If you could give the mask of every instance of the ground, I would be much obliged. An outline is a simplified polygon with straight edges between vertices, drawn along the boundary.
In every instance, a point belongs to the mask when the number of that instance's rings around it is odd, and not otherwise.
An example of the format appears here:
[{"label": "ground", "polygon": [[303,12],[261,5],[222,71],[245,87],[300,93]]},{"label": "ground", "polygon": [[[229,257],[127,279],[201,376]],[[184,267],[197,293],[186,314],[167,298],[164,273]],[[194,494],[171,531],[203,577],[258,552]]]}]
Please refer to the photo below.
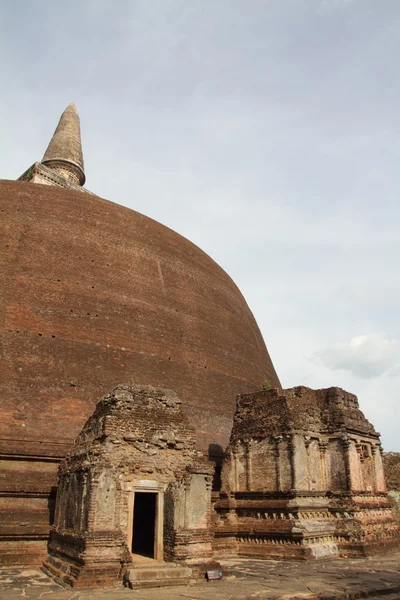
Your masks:
[{"label": "ground", "polygon": [[13,568],[0,569],[0,600],[16,600],[20,598],[31,600],[123,600],[130,598],[134,600],[304,600],[354,600],[358,598],[400,600],[400,552],[384,556],[360,559],[337,559],[326,561],[301,562],[266,560],[236,559],[221,561],[229,574],[221,581],[178,587],[142,590],[130,590],[126,588],[89,590],[66,590],[56,585],[39,571]]}]

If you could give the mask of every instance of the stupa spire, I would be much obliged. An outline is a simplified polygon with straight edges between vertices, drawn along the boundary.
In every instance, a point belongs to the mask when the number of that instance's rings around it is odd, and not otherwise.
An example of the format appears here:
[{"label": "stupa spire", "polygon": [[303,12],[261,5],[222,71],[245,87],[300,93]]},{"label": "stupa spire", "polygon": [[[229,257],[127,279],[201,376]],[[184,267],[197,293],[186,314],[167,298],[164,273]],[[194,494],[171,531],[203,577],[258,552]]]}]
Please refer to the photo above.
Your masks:
[{"label": "stupa spire", "polygon": [[42,163],[69,181],[76,184],[83,186],[85,182],[84,166],[80,130],[80,121],[75,104],[72,102],[67,107],[62,114],[56,129],[46,151],[42,160]]}]

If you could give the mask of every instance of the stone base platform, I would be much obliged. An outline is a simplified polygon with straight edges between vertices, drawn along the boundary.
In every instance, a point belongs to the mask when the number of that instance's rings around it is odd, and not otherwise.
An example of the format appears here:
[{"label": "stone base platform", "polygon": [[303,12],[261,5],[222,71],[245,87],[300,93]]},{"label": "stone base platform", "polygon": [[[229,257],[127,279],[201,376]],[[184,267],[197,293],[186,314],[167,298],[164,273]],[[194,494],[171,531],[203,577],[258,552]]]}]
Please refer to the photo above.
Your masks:
[{"label": "stone base platform", "polygon": [[219,600],[291,600],[355,600],[362,598],[372,600],[400,600],[400,553],[357,559],[334,559],[327,561],[291,561],[240,559],[232,559],[220,561],[224,571],[230,573],[220,581],[185,586],[135,590],[122,587],[118,589],[67,590],[56,585],[42,573],[32,570],[0,569],[0,600],[93,600],[159,600],[162,596],[162,600]]},{"label": "stone base platform", "polygon": [[216,525],[213,547],[216,556],[236,556],[244,558],[304,560],[365,557],[386,552],[398,552],[400,547],[400,534],[399,523],[395,520],[386,494],[361,493],[357,494],[344,493],[304,492],[269,493],[244,491],[230,494],[221,493],[218,499],[214,500],[219,519]]},{"label": "stone base platform", "polygon": [[159,562],[153,560],[148,562],[143,562],[132,568],[128,569],[124,579],[124,584],[131,589],[138,589],[159,587],[189,585],[191,579],[192,569],[172,563]]}]

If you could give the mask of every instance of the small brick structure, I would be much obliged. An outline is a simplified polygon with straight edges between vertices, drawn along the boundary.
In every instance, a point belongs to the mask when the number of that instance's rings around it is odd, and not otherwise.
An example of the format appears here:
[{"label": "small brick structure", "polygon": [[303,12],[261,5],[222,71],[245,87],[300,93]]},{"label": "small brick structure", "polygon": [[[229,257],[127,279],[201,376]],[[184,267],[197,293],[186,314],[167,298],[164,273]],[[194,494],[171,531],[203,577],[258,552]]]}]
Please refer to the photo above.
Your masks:
[{"label": "small brick structure", "polygon": [[[188,423],[181,409],[181,402],[173,391],[148,386],[120,385],[98,402],[94,413],[85,424],[71,452],[60,465],[55,517],[49,544],[49,554],[44,564],[44,570],[65,585],[87,587],[120,584],[129,566],[138,567],[147,562],[162,573],[162,577],[177,583],[177,574],[181,572],[187,584],[188,572],[192,578],[204,577],[206,569],[215,567],[212,557],[211,510],[211,489],[213,468],[195,448],[195,430]],[[185,568],[167,573],[162,561],[169,561]],[[148,570],[141,576],[147,586],[152,584],[145,575],[152,572]]]},{"label": "small brick structure", "polygon": [[386,481],[388,490],[400,492],[400,452],[384,452],[383,456],[383,460],[385,471]]},{"label": "small brick structure", "polygon": [[239,396],[230,441],[222,470],[222,492],[214,497],[216,514],[214,549],[220,555],[237,554],[241,556],[285,558],[322,558],[332,556],[362,556],[399,546],[399,530],[388,501],[382,462],[382,452],[379,435],[365,417],[359,408],[357,397],[337,387],[315,390],[301,386],[285,390],[275,389]]},{"label": "small brick structure", "polygon": [[389,500],[391,504],[394,515],[400,524],[400,452],[384,452],[383,456],[383,460],[388,491]]}]

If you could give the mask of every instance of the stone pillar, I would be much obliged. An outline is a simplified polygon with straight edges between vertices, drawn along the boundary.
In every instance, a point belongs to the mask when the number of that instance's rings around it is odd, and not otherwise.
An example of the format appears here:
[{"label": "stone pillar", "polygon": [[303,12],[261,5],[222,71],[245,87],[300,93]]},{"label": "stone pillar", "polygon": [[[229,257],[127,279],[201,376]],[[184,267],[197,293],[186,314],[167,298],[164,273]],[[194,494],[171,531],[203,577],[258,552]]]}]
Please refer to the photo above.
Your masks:
[{"label": "stone pillar", "polygon": [[87,472],[82,472],[82,479],[81,483],[82,487],[81,495],[80,516],[80,523],[79,523],[81,531],[85,531],[86,527],[87,515],[87,503],[86,499],[89,492],[88,487],[88,476]]},{"label": "stone pillar", "polygon": [[381,493],[386,493],[387,491],[386,483],[385,479],[383,466],[382,457],[383,450],[381,444],[373,445],[371,447],[375,470],[376,492]]},{"label": "stone pillar", "polygon": [[292,490],[297,490],[297,470],[296,443],[296,439],[294,434],[292,434],[289,439],[289,450],[290,454],[291,472],[291,486]]},{"label": "stone pillar", "polygon": [[309,484],[308,488],[311,490],[312,489],[311,480],[312,479],[311,474],[310,457],[309,453],[309,449],[311,442],[311,436],[309,435],[304,435],[304,442],[306,451],[307,465],[308,480]]},{"label": "stone pillar", "polygon": [[346,437],[343,441],[346,472],[347,487],[348,491],[356,491],[358,492],[363,490],[362,486],[359,454],[358,454],[354,440]]},{"label": "stone pillar", "polygon": [[246,490],[251,492],[252,488],[252,449],[254,445],[254,441],[251,439],[249,439],[245,441],[246,447]]},{"label": "stone pillar", "polygon": [[93,533],[96,529],[96,517],[95,519],[96,511],[96,499],[98,491],[98,474],[93,473],[91,483],[91,492],[89,496],[88,511],[87,528],[88,532]]},{"label": "stone pillar", "polygon": [[280,445],[282,441],[282,436],[276,436],[274,437],[273,437],[275,453],[276,480],[276,488],[277,492],[282,490],[281,469],[281,460]]},{"label": "stone pillar", "polygon": [[239,469],[238,460],[239,462],[238,453],[238,448],[236,444],[232,450],[233,473],[234,475],[233,480],[234,478],[234,490],[237,491],[239,490]]},{"label": "stone pillar", "polygon": [[359,488],[361,491],[365,491],[365,487],[364,480],[362,465],[365,459],[363,446],[359,441],[355,443],[355,445],[358,457],[358,463],[357,461],[358,466],[359,476]]},{"label": "stone pillar", "polygon": [[326,456],[328,445],[328,440],[322,438],[318,440],[319,451],[320,453],[320,472],[321,490],[326,490],[327,486],[327,473]]},{"label": "stone pillar", "polygon": [[305,491],[309,489],[308,466],[308,457],[303,434],[301,433],[293,433],[290,437],[289,442],[292,482],[291,480],[292,490]]},{"label": "stone pillar", "polygon": [[344,458],[346,473],[346,486],[348,491],[352,491],[352,484],[351,467],[350,456],[351,440],[347,439],[342,439],[343,443],[344,453]]},{"label": "stone pillar", "polygon": [[190,486],[190,480],[189,478],[185,478],[183,487],[184,491],[183,500],[184,510],[184,514],[183,525],[184,529],[188,529],[188,519],[189,515],[188,504],[188,493]]}]

